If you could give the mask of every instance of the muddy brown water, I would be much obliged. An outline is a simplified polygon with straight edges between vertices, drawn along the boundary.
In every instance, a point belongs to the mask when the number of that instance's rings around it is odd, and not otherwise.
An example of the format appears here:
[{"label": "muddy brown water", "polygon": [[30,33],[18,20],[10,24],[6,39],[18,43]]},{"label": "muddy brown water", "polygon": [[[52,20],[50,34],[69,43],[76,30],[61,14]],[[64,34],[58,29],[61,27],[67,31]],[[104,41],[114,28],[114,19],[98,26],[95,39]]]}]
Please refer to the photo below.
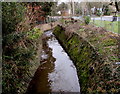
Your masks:
[{"label": "muddy brown water", "polygon": [[37,70],[32,80],[29,85],[27,92],[29,94],[33,94],[45,92],[75,92],[79,93],[80,91],[80,87],[77,74],[76,69],[72,61],[62,47],[59,43],[58,41],[52,33],[52,30],[45,32],[43,36],[44,36],[43,41],[43,49],[41,57],[41,61],[40,62],[41,64]]}]

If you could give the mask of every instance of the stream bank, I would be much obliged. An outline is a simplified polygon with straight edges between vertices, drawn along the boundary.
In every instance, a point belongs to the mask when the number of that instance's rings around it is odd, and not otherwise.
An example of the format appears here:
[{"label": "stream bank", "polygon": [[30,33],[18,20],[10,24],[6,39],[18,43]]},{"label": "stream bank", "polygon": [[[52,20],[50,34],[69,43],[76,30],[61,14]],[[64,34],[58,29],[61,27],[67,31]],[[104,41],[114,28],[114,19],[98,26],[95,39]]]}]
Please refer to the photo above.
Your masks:
[{"label": "stream bank", "polygon": [[50,30],[46,32],[45,31],[42,37],[43,48],[42,51],[41,56],[40,65],[35,73],[35,74],[32,80],[29,85],[27,92],[27,94],[32,94],[41,93],[60,92],[75,92],[79,93],[80,91],[80,87],[77,74],[76,69],[72,61],[62,47],[57,40],[54,35],[53,35],[51,30]]},{"label": "stream bank", "polygon": [[[107,59],[105,59],[103,55],[104,55],[103,53],[99,54],[99,53],[95,46],[93,45],[94,43],[89,41],[87,38],[90,36],[89,29],[88,30],[87,28],[85,32],[85,28],[80,29],[80,24],[72,24],[74,25],[69,25],[65,27],[59,25],[54,29],[54,33],[59,41],[66,50],[69,55],[73,61],[77,69],[78,76],[80,83],[79,81],[81,88],[81,93],[85,94],[88,93],[115,93],[119,92],[119,72],[120,74],[119,68],[120,68],[119,64],[114,64],[109,61],[111,60]],[[99,34],[99,32],[95,31],[93,33],[91,29],[90,31],[93,36],[95,33]],[[84,33],[80,33],[80,35],[75,31],[82,30],[83,32]],[[116,45],[114,44],[117,42],[114,41],[115,39],[112,41],[116,42],[113,44],[110,44],[109,42],[109,46],[112,45]],[[89,39],[97,38],[94,36]],[[113,75],[112,73],[113,69],[115,71]],[[84,38],[84,36],[82,34],[86,35],[86,38]],[[86,32],[87,33],[89,34],[87,36]],[[113,67],[113,68],[111,67],[112,65]],[[110,60],[108,61],[106,60]],[[77,30],[76,29],[77,27]],[[117,60],[116,61],[117,63]]]}]

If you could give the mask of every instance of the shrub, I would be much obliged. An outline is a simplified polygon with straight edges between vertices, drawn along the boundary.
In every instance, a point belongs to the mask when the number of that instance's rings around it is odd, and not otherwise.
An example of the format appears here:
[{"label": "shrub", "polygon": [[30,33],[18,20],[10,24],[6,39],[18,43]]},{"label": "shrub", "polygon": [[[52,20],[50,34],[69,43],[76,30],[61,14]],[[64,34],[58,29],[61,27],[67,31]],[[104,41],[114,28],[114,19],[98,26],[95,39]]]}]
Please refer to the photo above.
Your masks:
[{"label": "shrub", "polygon": [[108,6],[106,6],[104,10],[104,15],[110,15],[110,10]]},{"label": "shrub", "polygon": [[25,8],[23,4],[23,3],[9,2],[3,2],[2,5],[2,25],[3,37],[6,36],[6,35],[16,31],[16,28],[17,24],[21,22],[22,19],[23,21],[23,18],[25,15],[24,16]]},{"label": "shrub", "polygon": [[[35,14],[33,16],[34,11],[30,11],[28,7],[27,9],[27,4],[31,4],[30,3],[26,3],[10,2],[2,2],[2,29],[3,33],[2,44],[3,51],[2,52],[2,91],[3,94],[23,94],[25,93],[32,76],[33,76],[33,72],[34,70],[33,66],[36,64],[39,57],[38,56],[39,45],[41,45],[40,36],[43,33],[37,28],[32,28],[34,27],[33,22],[34,24],[34,20],[29,19],[28,17],[34,17]],[[49,4],[47,3],[39,3],[40,4],[44,6],[42,7],[46,7]],[[48,7],[46,8],[44,8],[45,13],[47,10],[48,12]],[[32,5],[34,4],[36,3],[32,3]],[[47,12],[48,13],[44,15],[46,15],[49,13]],[[36,18],[32,18],[34,19]]]},{"label": "shrub", "polygon": [[102,15],[101,14],[100,10],[97,10],[96,15],[98,16]]},{"label": "shrub", "polygon": [[87,24],[89,24],[91,19],[90,16],[84,16],[84,20],[85,24],[89,25]]}]

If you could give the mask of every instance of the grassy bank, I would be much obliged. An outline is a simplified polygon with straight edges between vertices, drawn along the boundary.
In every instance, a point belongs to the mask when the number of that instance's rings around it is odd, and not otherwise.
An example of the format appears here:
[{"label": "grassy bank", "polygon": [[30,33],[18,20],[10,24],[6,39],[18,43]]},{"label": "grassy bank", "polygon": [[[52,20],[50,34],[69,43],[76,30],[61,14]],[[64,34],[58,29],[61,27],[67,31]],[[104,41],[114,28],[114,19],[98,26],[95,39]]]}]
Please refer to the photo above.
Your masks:
[{"label": "grassy bank", "polygon": [[109,31],[111,31],[117,33],[118,33],[118,21],[113,22],[109,21],[106,21],[94,20],[95,21],[91,20],[91,23],[99,27],[102,27]]},{"label": "grassy bank", "polygon": [[86,94],[100,93],[98,94],[105,93],[115,93],[119,92],[120,88],[118,85],[120,84],[119,81],[119,75],[120,71],[119,68],[120,68],[119,64],[116,64],[116,62],[119,62],[117,46],[118,41],[117,40],[118,36],[115,36],[115,35],[105,31],[99,29],[95,27],[84,26],[80,26],[80,23],[75,24],[69,25],[65,27],[57,26],[54,31],[54,33],[58,39],[64,47],[70,56],[76,66],[80,83],[81,87],[81,93],[85,94],[88,93]]}]

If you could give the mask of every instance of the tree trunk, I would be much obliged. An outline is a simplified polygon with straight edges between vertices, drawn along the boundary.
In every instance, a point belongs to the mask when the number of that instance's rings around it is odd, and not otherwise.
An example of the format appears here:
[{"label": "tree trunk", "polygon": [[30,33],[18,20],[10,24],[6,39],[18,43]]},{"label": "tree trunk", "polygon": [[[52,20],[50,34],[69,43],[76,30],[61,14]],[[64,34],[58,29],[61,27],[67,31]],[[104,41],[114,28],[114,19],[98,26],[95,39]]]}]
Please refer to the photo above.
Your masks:
[{"label": "tree trunk", "polygon": [[116,10],[119,12],[118,4],[119,3],[115,2]]}]

